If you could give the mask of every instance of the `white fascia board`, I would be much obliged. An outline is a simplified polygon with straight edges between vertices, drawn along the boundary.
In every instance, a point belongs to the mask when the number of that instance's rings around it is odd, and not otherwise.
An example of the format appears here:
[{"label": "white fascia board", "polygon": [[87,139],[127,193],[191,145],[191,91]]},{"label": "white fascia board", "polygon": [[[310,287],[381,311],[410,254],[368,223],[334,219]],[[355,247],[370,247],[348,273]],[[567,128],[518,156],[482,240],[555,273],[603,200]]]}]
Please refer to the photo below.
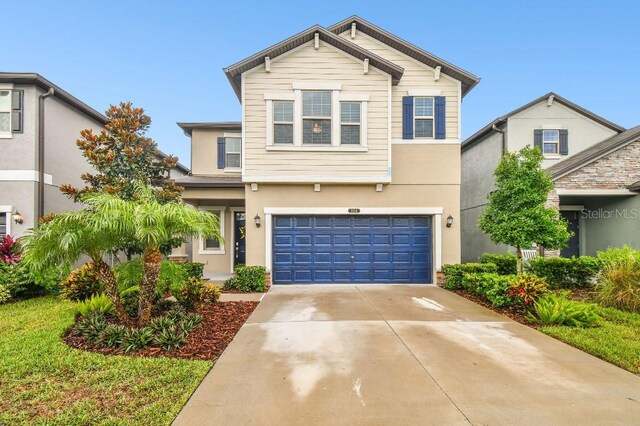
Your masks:
[{"label": "white fascia board", "polygon": [[243,175],[243,182],[246,183],[335,183],[339,184],[344,183],[391,183],[391,177],[382,175],[364,176],[347,176],[343,177],[337,176],[320,176],[316,175],[300,176],[279,176],[275,175],[271,176],[249,175]]}]

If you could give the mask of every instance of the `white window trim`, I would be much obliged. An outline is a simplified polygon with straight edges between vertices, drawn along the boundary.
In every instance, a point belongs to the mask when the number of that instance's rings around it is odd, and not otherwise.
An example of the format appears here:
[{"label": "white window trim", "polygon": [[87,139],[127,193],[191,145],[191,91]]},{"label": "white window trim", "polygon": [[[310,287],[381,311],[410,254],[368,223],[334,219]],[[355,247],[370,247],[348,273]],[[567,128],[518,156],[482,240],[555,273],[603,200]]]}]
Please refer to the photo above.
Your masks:
[{"label": "white window trim", "polygon": [[13,106],[12,98],[13,94],[12,92],[12,88],[4,87],[0,87],[0,92],[3,91],[8,91],[9,93],[9,107],[8,111],[0,111],[4,113],[8,112],[9,114],[9,131],[5,133],[4,132],[0,132],[0,139],[10,139],[13,137],[12,120],[13,109],[12,104]]},{"label": "white window trim", "polygon": [[223,241],[220,244],[220,249],[205,249],[204,242],[204,238],[200,237],[199,240],[199,249],[198,254],[203,255],[225,255],[225,250],[226,242],[224,238],[225,230],[225,214],[226,206],[199,206],[199,210],[210,211],[220,211],[219,222],[220,231],[220,235]]},{"label": "white window trim", "polygon": [[[223,136],[225,139],[225,165],[224,172],[241,172],[242,170],[243,145],[242,141],[242,137],[241,133],[224,133]],[[226,139],[228,138],[237,138],[241,140],[240,145],[240,152],[232,153],[233,154],[240,154],[240,163],[241,161],[240,167],[227,167],[228,162],[227,161],[227,148]]]},{"label": "white window trim", "polygon": [[[414,139],[423,140],[435,140],[435,96],[416,96],[413,100],[413,135]],[[433,111],[432,116],[416,116],[416,98],[431,98],[433,103]],[[416,120],[427,120],[431,118],[432,124],[433,135],[430,137],[420,136],[416,136]]]},{"label": "white window trim", "polygon": [[[363,145],[363,137],[362,133],[363,125],[362,127],[363,106],[363,102],[353,101],[347,101],[339,100],[340,115],[340,119],[339,142],[340,146],[366,146],[366,137],[365,142]],[[361,119],[357,122],[342,122],[342,116],[341,112],[343,103],[359,104],[360,108],[359,114]],[[358,144],[342,144],[342,126],[359,126],[359,137]]]},{"label": "white window trim", "polygon": [[[434,242],[433,247],[434,261],[432,267],[432,285],[436,285],[437,272],[440,272],[442,265],[442,216],[445,210],[441,207],[420,207],[374,208],[367,208],[363,207],[358,214],[363,215],[412,215],[433,216],[433,232]],[[268,271],[272,271],[272,251],[273,215],[353,215],[353,213],[349,213],[349,208],[345,207],[265,207],[263,211],[265,216],[265,265]]]},{"label": "white window trim", "polygon": [[[371,96],[367,93],[351,92],[340,92],[341,84],[330,82],[293,82],[294,92],[269,92],[264,94],[266,106],[265,116],[266,120],[266,141],[267,151],[333,151],[364,152],[368,151],[368,102]],[[302,87],[307,91],[332,91],[332,111],[330,119],[332,120],[331,145],[319,145],[303,144],[302,129]],[[361,140],[360,145],[341,145],[340,122],[340,102],[361,102]],[[273,101],[294,101],[294,112],[293,131],[294,137],[293,144],[275,144],[273,130],[274,126],[273,113]],[[328,119],[328,117],[321,117],[317,119]]]},{"label": "white window trim", "polygon": [[[5,215],[6,219],[6,235],[11,235],[12,231],[11,226],[12,228],[12,215],[13,207],[10,205],[0,205],[0,215]],[[0,233],[0,237],[4,237],[1,235]]]},{"label": "white window trim", "polygon": [[[542,146],[543,156],[548,159],[557,159],[561,157],[560,150],[560,130],[553,128],[543,128],[542,131]],[[544,132],[555,132],[557,136],[557,140],[554,142],[545,142],[544,137]],[[544,151],[545,144],[551,144],[554,143],[557,147],[557,152],[553,153],[545,153]]]}]

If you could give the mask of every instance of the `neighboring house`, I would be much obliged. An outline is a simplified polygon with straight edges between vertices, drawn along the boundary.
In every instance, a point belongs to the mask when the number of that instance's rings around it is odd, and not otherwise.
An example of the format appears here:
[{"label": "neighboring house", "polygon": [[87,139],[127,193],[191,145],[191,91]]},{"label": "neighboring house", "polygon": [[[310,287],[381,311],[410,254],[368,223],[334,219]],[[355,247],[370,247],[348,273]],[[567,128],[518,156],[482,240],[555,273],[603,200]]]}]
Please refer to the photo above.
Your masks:
[{"label": "neighboring house", "polygon": [[[8,234],[19,236],[38,223],[39,218],[49,214],[71,209],[77,209],[79,205],[70,200],[59,191],[59,186],[67,182],[75,186],[85,186],[80,175],[92,170],[75,143],[83,129],[90,128],[97,132],[104,128],[106,117],[38,74],[0,72],[0,237]],[[172,175],[185,175],[190,171],[180,164]]]},{"label": "neighboring house", "polygon": [[203,262],[208,277],[228,277],[235,264],[265,265],[274,283],[432,283],[441,264],[460,262],[460,102],[480,79],[354,15],[326,29],[317,25],[224,69],[242,107],[242,122],[177,123],[192,140],[192,176],[175,180],[186,188],[184,199],[202,209],[216,212],[222,224],[224,243],[213,240],[195,240],[189,254],[193,260]]},{"label": "neighboring house", "polygon": [[[496,246],[477,226],[478,218],[487,205],[487,196],[494,188],[493,172],[505,151],[514,152],[528,145],[539,146],[544,154],[543,166],[553,177],[556,189],[550,196],[549,203],[558,207],[562,216],[569,220],[569,228],[574,234],[566,248],[560,252],[562,256],[591,255],[610,246],[629,244],[638,247],[640,240],[640,199],[637,194],[640,177],[640,128],[627,130],[553,93],[549,93],[493,121],[462,143],[462,193],[461,204],[463,249],[462,262],[476,261],[483,252],[501,253],[509,250],[508,246]],[[621,211],[617,218],[601,217],[610,214],[616,217],[616,210]],[[624,209],[627,219],[622,217]]]}]

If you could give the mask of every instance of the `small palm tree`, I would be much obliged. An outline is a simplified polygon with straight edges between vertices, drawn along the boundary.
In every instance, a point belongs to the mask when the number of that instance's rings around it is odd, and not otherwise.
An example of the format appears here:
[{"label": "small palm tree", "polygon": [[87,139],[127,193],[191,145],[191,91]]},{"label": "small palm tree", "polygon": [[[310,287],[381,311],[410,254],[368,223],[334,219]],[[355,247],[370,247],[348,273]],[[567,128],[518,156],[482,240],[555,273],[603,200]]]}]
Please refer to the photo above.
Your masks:
[{"label": "small palm tree", "polygon": [[197,210],[181,202],[162,204],[156,200],[150,188],[138,184],[135,200],[131,201],[121,199],[114,195],[103,193],[86,195],[83,199],[87,209],[56,214],[52,220],[31,231],[21,240],[24,250],[23,260],[30,268],[39,269],[73,264],[83,256],[88,256],[96,265],[96,274],[104,285],[106,295],[113,303],[117,313],[122,321],[129,322],[129,318],[120,299],[116,279],[110,266],[104,261],[105,257],[122,245],[122,241],[137,241],[143,249],[143,277],[140,286],[138,325],[145,326],[151,318],[152,299],[157,289],[161,260],[160,246],[171,239],[197,236],[222,240],[217,217],[210,213]]}]

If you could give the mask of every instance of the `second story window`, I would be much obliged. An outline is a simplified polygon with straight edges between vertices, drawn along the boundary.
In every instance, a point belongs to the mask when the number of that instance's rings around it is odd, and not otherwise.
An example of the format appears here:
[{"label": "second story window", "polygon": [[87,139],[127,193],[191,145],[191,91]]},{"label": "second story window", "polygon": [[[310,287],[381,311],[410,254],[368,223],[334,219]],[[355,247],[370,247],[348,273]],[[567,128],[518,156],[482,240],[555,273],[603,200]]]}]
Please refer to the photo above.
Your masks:
[{"label": "second story window", "polygon": [[341,127],[340,125],[341,133],[341,137],[340,144],[360,144],[361,116],[361,106],[360,102],[340,102],[341,116],[340,117]]},{"label": "second story window", "polygon": [[560,141],[559,130],[543,130],[543,154],[559,154],[559,143]]},{"label": "second story window", "polygon": [[434,138],[434,97],[414,97],[414,138]]},{"label": "second story window", "polygon": [[293,130],[294,114],[293,101],[273,101],[273,142],[277,144],[293,144],[294,135]]},{"label": "second story window", "polygon": [[332,128],[331,123],[331,106],[332,102],[331,97],[331,92],[327,91],[304,91],[302,99],[303,101],[302,110],[303,127],[302,131],[303,137],[302,144],[314,144],[331,145],[331,132]]},{"label": "second story window", "polygon": [[12,111],[11,91],[9,90],[0,90],[0,137],[11,137],[11,109]]},{"label": "second story window", "polygon": [[231,137],[227,137],[225,140],[225,168],[241,168],[241,138]]}]

